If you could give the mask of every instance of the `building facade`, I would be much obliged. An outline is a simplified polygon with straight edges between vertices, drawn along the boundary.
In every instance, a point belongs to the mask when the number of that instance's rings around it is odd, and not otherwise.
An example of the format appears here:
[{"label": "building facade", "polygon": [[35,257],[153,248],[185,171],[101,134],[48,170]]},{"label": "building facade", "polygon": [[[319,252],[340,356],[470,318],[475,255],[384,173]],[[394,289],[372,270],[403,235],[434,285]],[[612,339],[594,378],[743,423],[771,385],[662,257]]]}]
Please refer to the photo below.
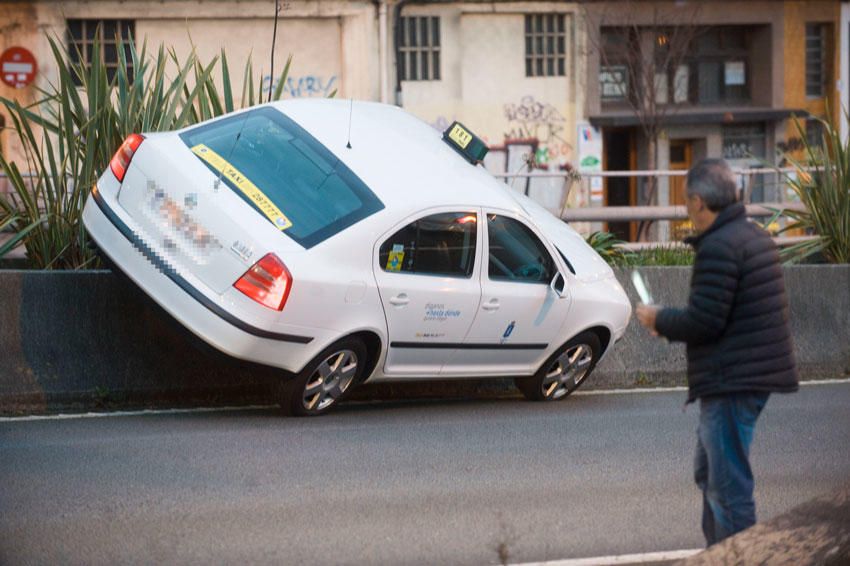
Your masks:
[{"label": "building facade", "polygon": [[[250,57],[258,87],[266,91],[273,86],[270,73],[275,6],[274,1],[177,0],[168,2],[131,0],[127,1],[66,1],[36,0],[28,2],[0,2],[0,53],[13,45],[24,47],[35,55],[39,69],[35,84],[17,90],[0,83],[0,95],[28,103],[37,99],[39,87],[43,87],[56,76],[47,36],[52,36],[65,43],[73,53],[79,47],[84,57],[92,58],[91,43],[95,33],[100,33],[103,46],[101,54],[108,66],[117,64],[116,32],[123,42],[134,41],[139,49],[146,43],[149,54],[161,46],[172,49],[181,61],[194,50],[201,61],[208,62],[225,50],[234,81],[234,95],[240,97],[243,70]],[[377,17],[374,4],[367,1],[336,1],[282,2],[275,44],[275,76],[280,73],[288,57],[292,54],[292,65],[284,89],[284,98],[327,96],[335,92],[337,96],[374,100],[379,98]],[[0,140],[5,151],[15,152],[5,131]]]},{"label": "building facade", "polygon": [[[841,107],[850,105],[848,42],[850,4],[833,0],[680,1],[562,2],[558,1],[281,0],[275,50],[276,74],[291,54],[294,60],[283,91],[285,98],[337,96],[399,104],[441,131],[458,119],[491,146],[485,165],[495,173],[532,172],[536,177],[511,182],[554,211],[564,206],[637,205],[648,200],[660,204],[683,202],[683,184],[662,180],[652,191],[634,179],[590,180],[566,200],[565,180],[544,175],[569,169],[683,169],[702,157],[724,157],[740,168],[775,162],[782,152],[799,150],[801,139],[789,117],[803,117],[804,130],[814,139],[819,125],[806,116],[842,116]],[[275,88],[270,72],[275,0],[174,0],[169,2],[136,0],[36,0],[0,2],[0,52],[17,45],[32,51],[39,65],[35,83],[19,90],[0,83],[0,95],[30,104],[55,75],[47,35],[51,35],[88,58],[97,56],[114,65],[123,40],[147,45],[149,52],[164,44],[181,58],[193,51],[205,62],[226,50],[238,97],[242,71],[249,58],[262,89]],[[751,200],[778,201],[780,186],[758,178],[747,190]],[[0,149],[9,159],[19,157],[8,129],[0,130]],[[635,237],[634,225],[609,225],[627,240]],[[100,32],[104,47],[98,55],[91,51],[92,37]]]},{"label": "building facade", "polygon": [[[603,158],[605,169],[686,169],[702,157],[724,157],[735,167],[748,168],[780,163],[786,151],[798,154],[802,144],[794,119],[796,115],[810,140],[816,140],[820,124],[808,117],[839,117],[842,100],[848,97],[839,73],[841,7],[837,1],[770,1],[732,2],[597,2],[585,4],[588,40],[586,111],[590,122],[600,130],[604,141]],[[661,178],[653,189],[644,179],[612,179],[605,184],[604,203],[610,205],[683,204],[684,184],[680,178]],[[784,185],[767,176],[753,176],[741,185],[746,199],[771,202],[783,199]],[[635,237],[635,224],[622,224],[611,227],[627,240]]]}]

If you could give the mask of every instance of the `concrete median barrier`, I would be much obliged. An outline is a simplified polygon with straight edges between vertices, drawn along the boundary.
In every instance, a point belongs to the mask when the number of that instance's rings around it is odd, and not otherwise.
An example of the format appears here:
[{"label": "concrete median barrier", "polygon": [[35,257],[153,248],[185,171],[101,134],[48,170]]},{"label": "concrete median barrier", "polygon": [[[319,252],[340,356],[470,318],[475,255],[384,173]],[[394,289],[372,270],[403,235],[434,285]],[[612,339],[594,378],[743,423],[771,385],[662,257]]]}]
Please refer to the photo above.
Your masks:
[{"label": "concrete median barrier", "polygon": [[[0,271],[0,411],[5,414],[81,409],[152,406],[183,406],[263,403],[272,402],[272,389],[283,373],[267,368],[237,362],[206,346],[171,319],[132,285],[107,271],[69,272],[20,271]],[[786,268],[786,279],[792,307],[791,320],[800,362],[805,378],[828,378],[850,375],[850,266],[802,266]],[[626,334],[583,387],[590,388],[620,388],[684,384],[685,363],[683,347],[654,340],[633,321]],[[466,397],[514,394],[510,379],[365,385],[355,391],[355,398]],[[657,303],[682,305],[688,294],[689,268],[642,268]],[[618,270],[618,277],[636,301],[628,281],[629,271]]]}]

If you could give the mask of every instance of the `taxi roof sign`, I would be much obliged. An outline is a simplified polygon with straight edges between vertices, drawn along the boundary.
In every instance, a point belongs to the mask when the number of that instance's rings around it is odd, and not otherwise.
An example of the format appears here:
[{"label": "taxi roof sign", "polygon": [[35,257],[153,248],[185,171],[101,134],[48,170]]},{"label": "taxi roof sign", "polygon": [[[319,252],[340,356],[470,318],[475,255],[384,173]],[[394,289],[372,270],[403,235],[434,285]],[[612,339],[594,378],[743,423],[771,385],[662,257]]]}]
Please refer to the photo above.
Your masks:
[{"label": "taxi roof sign", "polygon": [[488,151],[487,145],[459,122],[455,121],[443,132],[443,140],[450,146],[463,156],[469,163],[476,164],[483,160]]}]

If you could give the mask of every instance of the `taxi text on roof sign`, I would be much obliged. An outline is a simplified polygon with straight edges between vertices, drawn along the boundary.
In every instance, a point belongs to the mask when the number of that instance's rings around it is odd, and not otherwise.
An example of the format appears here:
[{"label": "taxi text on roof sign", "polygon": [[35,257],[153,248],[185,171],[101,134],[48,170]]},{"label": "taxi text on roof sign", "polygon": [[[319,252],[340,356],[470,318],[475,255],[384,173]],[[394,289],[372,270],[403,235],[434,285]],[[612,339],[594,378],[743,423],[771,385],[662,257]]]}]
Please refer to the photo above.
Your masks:
[{"label": "taxi text on roof sign", "polygon": [[471,163],[475,164],[483,160],[488,151],[486,144],[460,123],[455,120],[443,133],[443,140],[462,155],[467,160]]}]

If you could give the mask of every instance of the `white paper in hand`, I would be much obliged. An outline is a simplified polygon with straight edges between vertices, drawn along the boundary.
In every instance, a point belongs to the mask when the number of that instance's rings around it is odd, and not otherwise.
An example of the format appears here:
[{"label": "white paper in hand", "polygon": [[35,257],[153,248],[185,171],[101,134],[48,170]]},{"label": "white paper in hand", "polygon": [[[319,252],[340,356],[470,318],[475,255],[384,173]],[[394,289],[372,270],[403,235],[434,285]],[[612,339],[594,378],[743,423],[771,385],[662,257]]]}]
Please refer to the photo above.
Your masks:
[{"label": "white paper in hand", "polygon": [[632,272],[631,280],[632,278],[632,283],[642,303],[646,305],[651,305],[653,301],[646,284],[643,278],[639,272],[636,270]]}]

